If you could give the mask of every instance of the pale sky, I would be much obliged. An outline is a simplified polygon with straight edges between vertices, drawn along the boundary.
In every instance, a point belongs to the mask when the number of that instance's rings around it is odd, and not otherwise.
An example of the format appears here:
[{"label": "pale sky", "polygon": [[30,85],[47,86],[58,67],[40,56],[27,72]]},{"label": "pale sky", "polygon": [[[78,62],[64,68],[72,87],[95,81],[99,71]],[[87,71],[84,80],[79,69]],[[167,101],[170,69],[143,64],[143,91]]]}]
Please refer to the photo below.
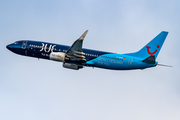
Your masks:
[{"label": "pale sky", "polygon": [[[0,44],[1,55],[0,70],[0,120],[180,120],[180,74],[179,70],[180,66],[179,62],[180,58],[179,52],[180,38],[180,13],[180,1],[174,0],[169,1],[159,0],[125,0],[110,0],[65,0],[67,1],[53,0],[49,1],[45,0],[0,0]],[[84,42],[83,47],[97,50],[120,53],[126,53],[138,51],[158,34],[162,31],[168,31],[169,33],[165,42],[158,56],[157,61],[161,64],[173,65],[171,68],[159,66],[143,70],[125,71],[116,71],[97,68],[85,68],[78,71],[63,68],[61,62],[56,62],[47,60],[21,56],[13,53],[6,49],[6,45],[19,40],[34,40],[67,45],[71,45],[85,30],[89,30]]]}]

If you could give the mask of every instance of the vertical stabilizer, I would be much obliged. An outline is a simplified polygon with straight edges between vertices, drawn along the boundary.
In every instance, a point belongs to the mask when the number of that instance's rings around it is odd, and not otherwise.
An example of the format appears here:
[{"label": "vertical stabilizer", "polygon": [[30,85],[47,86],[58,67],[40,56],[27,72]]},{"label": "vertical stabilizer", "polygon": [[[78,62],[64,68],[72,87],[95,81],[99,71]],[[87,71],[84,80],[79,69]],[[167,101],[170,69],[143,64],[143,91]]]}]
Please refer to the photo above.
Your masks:
[{"label": "vertical stabilizer", "polygon": [[138,52],[127,54],[130,55],[137,57],[142,58],[144,59],[149,57],[150,56],[155,56],[155,60],[156,59],[159,53],[159,51],[160,51],[163,44],[168,34],[168,32],[164,31],[163,31],[159,34],[152,40],[140,50]]}]

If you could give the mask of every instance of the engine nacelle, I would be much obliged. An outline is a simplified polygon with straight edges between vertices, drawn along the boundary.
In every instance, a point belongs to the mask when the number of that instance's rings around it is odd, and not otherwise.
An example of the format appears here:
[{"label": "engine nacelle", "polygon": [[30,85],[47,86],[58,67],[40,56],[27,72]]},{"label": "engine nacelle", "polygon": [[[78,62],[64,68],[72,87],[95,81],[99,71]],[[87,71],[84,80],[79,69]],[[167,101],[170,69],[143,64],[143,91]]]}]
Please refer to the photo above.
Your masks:
[{"label": "engine nacelle", "polygon": [[80,70],[78,69],[82,68],[84,67],[79,65],[67,63],[63,63],[63,67],[66,68],[77,70]]},{"label": "engine nacelle", "polygon": [[61,52],[51,52],[50,55],[49,59],[50,58],[52,60],[63,62],[65,61],[65,53]]}]

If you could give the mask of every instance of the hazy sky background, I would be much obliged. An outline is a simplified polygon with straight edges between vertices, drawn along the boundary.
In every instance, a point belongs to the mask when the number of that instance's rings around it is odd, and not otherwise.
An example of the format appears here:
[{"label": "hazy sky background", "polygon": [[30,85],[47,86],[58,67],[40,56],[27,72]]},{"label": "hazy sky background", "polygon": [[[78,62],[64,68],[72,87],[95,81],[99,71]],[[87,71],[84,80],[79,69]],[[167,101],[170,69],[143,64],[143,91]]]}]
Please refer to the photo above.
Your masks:
[{"label": "hazy sky background", "polygon": [[[53,0],[49,1],[45,0],[0,0],[0,56],[0,120],[180,120],[180,66],[179,62],[180,58],[179,52],[180,38],[180,1],[176,0],[167,1],[161,0],[110,0]],[[172,68],[156,66],[158,67],[143,70],[125,71],[115,71],[96,68],[87,68],[77,71],[67,69],[63,68],[61,62],[57,62],[21,56],[13,53],[6,49],[6,45],[16,41],[25,39],[49,42],[67,45],[71,45],[87,28],[89,31],[84,41],[83,47],[88,48],[112,52],[123,53],[135,52],[141,48],[162,31],[168,31],[169,33],[165,42],[157,59],[158,63],[172,65]]]}]

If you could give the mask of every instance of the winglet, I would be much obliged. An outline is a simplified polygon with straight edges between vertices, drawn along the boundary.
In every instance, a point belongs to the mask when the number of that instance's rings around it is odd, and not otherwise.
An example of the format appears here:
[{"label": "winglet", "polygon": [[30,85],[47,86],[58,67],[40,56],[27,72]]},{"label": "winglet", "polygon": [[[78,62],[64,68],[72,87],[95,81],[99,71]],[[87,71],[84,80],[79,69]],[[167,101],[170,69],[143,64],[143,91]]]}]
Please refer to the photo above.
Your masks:
[{"label": "winglet", "polygon": [[85,37],[88,31],[89,30],[86,30],[79,39],[80,40],[84,40]]}]

